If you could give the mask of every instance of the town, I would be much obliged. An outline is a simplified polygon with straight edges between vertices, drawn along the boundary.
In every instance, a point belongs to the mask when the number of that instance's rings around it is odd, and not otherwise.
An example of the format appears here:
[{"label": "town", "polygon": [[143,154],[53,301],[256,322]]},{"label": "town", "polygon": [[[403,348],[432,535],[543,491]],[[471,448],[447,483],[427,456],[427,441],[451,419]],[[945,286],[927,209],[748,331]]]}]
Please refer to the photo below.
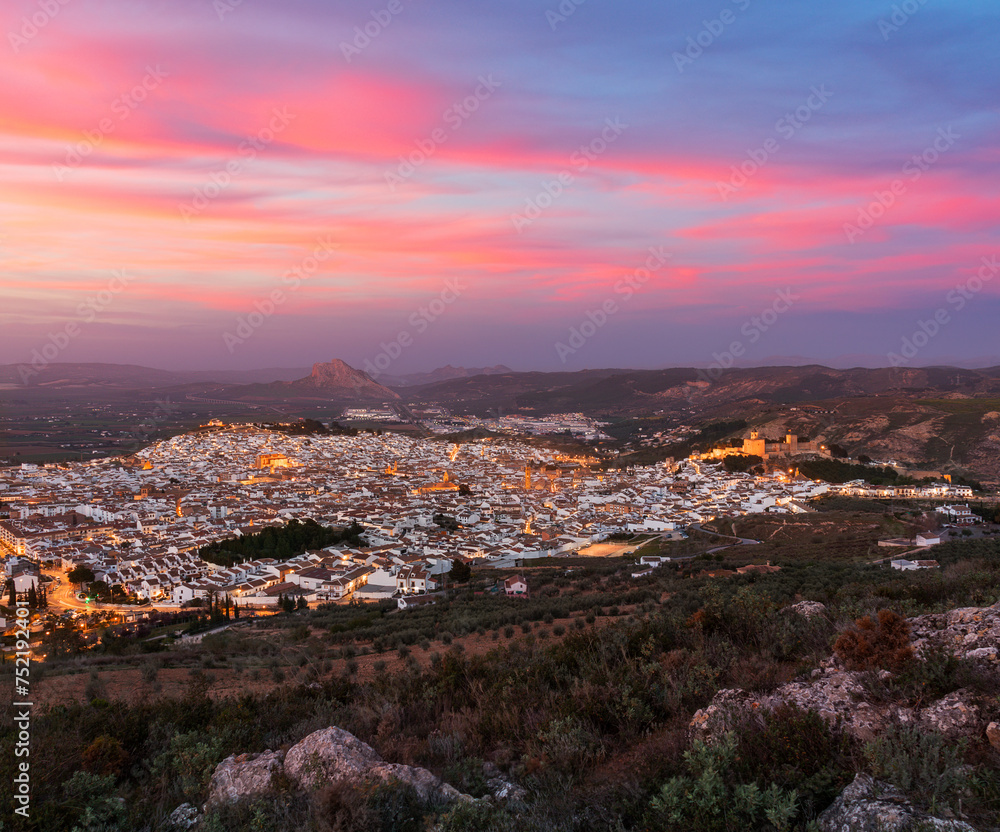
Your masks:
[{"label": "town", "polygon": [[[731,472],[720,461],[730,454],[717,451],[643,467],[602,470],[595,459],[534,447],[512,438],[488,438],[460,444],[379,431],[342,435],[294,435],[253,425],[217,423],[156,443],[129,457],[7,468],[0,475],[0,504],[8,519],[0,521],[0,544],[7,578],[17,595],[38,589],[43,574],[58,579],[69,606],[80,606],[61,578],[75,571],[116,590],[119,601],[149,603],[165,609],[222,597],[247,608],[272,609],[287,599],[303,604],[423,595],[441,588],[457,562],[476,567],[518,567],[539,558],[582,553],[608,539],[627,540],[630,534],[682,538],[689,527],[725,515],[811,512],[808,501],[826,494],[893,497],[894,488],[854,482],[836,486],[798,476],[793,467],[766,474]],[[223,565],[201,558],[203,547],[283,526],[293,519],[361,530],[357,542]],[[942,483],[932,486],[899,488],[900,496],[960,499],[972,496],[969,487]],[[966,507],[945,507],[961,524],[973,517]],[[779,454],[792,440],[768,444],[768,455]],[[752,449],[763,443],[754,432],[745,444]],[[629,551],[627,542],[614,551]]]}]

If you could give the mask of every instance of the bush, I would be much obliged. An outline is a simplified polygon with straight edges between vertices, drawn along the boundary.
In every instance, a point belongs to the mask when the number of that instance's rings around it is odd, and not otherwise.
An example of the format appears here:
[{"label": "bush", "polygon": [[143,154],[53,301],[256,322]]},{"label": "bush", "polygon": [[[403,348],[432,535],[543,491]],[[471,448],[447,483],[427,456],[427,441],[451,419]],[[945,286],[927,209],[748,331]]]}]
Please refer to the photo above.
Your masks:
[{"label": "bush", "polygon": [[129,756],[118,739],[107,735],[100,735],[83,751],[82,758],[83,769],[90,773],[104,776],[111,775],[117,777],[122,773],[129,760]]},{"label": "bush", "polygon": [[736,737],[727,732],[710,746],[695,739],[690,750],[684,753],[686,773],[667,782],[650,804],[647,819],[651,828],[661,830],[683,829],[692,832],[743,832],[764,827],[765,823],[781,832],[790,829],[798,813],[798,794],[794,791],[785,791],[773,783],[764,791],[754,783],[736,783],[732,770],[736,755]]},{"label": "bush", "polygon": [[913,659],[913,650],[910,645],[909,627],[905,619],[890,610],[883,609],[878,612],[876,623],[867,616],[857,619],[855,628],[843,632],[834,645],[834,654],[851,670],[885,669],[897,672]]},{"label": "bush", "polygon": [[890,782],[920,801],[928,803],[934,811],[939,801],[949,798],[965,783],[967,776],[961,765],[966,744],[963,740],[955,741],[933,731],[927,731],[915,725],[910,726],[894,723],[886,727],[882,734],[864,746],[864,754],[873,777]]}]

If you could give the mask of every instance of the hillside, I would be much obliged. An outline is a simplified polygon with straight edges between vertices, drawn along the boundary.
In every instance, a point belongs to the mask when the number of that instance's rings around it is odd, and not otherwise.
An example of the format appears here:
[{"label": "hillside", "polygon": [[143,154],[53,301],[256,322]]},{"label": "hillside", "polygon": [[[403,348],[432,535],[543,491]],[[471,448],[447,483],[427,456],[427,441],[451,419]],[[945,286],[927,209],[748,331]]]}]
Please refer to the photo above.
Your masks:
[{"label": "hillside", "polygon": [[[163,631],[106,636],[94,652],[56,634],[48,639],[60,652],[33,669],[33,813],[25,829],[101,828],[165,830],[178,808],[208,829],[414,830],[435,821],[443,831],[578,832],[772,830],[767,812],[781,810],[786,830],[840,830],[846,813],[867,813],[884,821],[887,807],[951,832],[994,829],[1000,813],[1000,708],[997,704],[1000,547],[995,537],[938,546],[939,572],[901,573],[870,563],[876,539],[909,518],[855,513],[802,516],[785,525],[754,526],[769,542],[727,549],[635,578],[631,561],[601,558],[553,560],[526,571],[531,597],[514,599],[484,592],[507,572],[474,569],[472,583],[433,605],[399,612],[392,603],[330,606],[251,621],[229,621],[230,628],[186,643]],[[0,733],[0,776],[11,776],[15,732]],[[302,751],[314,748],[319,788],[303,788]],[[781,570],[737,574],[735,568],[767,559]],[[700,781],[711,767],[716,784]],[[319,741],[339,737],[339,749]]]}]

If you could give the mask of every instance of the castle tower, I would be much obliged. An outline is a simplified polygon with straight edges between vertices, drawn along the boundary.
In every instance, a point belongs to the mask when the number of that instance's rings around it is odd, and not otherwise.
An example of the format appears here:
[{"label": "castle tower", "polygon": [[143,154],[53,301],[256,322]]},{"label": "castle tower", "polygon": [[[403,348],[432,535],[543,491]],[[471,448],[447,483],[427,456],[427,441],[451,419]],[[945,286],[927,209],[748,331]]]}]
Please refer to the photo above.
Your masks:
[{"label": "castle tower", "polygon": [[524,470],[524,488],[526,491],[531,489],[532,485],[531,472],[530,467],[526,462]]}]

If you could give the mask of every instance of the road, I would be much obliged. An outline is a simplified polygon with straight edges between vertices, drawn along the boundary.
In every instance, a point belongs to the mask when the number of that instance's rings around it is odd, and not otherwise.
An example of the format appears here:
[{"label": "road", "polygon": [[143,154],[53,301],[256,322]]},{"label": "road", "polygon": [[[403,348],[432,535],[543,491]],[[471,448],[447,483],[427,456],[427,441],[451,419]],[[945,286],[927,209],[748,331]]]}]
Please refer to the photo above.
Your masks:
[{"label": "road", "polygon": [[699,524],[691,524],[690,528],[695,529],[704,533],[735,540],[736,542],[732,544],[728,544],[710,549],[706,553],[711,554],[739,545],[753,545],[761,543],[761,541],[747,538],[743,538],[733,535],[729,535],[713,531],[705,528]]},{"label": "road", "polygon": [[67,579],[65,574],[57,571],[44,571],[45,575],[54,579],[47,586],[49,609],[56,612],[66,610],[88,612],[133,612],[154,609],[164,611],[176,611],[180,607],[164,604],[149,605],[119,604],[93,602],[87,603],[78,599],[76,595],[79,590],[78,585],[70,583]]}]

